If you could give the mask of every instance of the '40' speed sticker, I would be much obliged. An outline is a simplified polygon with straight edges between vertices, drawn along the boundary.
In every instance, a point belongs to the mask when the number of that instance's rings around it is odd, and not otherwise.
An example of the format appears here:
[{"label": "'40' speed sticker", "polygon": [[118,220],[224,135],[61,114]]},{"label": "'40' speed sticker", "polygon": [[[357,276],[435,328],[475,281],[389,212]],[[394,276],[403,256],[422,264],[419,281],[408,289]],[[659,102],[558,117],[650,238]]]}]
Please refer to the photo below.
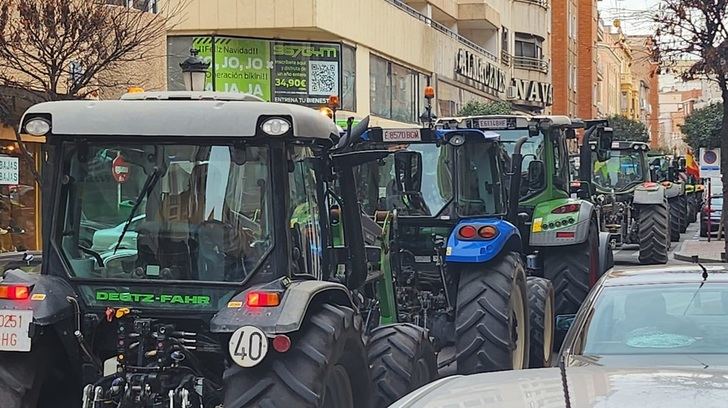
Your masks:
[{"label": "'40' speed sticker", "polygon": [[264,333],[256,327],[252,326],[243,326],[234,332],[229,343],[229,352],[232,360],[241,367],[249,368],[257,365],[263,360],[267,353],[268,349],[268,340]]}]

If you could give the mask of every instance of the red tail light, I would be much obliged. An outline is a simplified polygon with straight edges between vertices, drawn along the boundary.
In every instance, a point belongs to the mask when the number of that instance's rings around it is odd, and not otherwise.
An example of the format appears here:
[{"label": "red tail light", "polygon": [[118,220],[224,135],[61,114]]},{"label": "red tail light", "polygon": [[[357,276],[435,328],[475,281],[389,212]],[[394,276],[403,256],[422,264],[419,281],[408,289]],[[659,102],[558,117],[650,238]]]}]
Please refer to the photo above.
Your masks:
[{"label": "red tail light", "polygon": [[16,285],[0,285],[0,299],[17,300],[21,300],[28,299],[30,295],[30,289],[28,286]]},{"label": "red tail light", "polygon": [[475,237],[477,233],[477,231],[475,227],[468,225],[461,227],[458,232],[458,235],[462,238],[467,239],[471,239]]},{"label": "red tail light", "polygon": [[647,182],[643,183],[643,185],[645,188],[654,188],[658,186],[658,184],[654,182]]},{"label": "red tail light", "polygon": [[553,214],[561,214],[577,212],[580,210],[580,204],[576,203],[572,204],[569,204],[558,207],[550,212]]},{"label": "red tail light", "polygon": [[478,235],[482,238],[488,240],[495,238],[499,233],[498,229],[492,226],[482,226],[478,231]]},{"label": "red tail light", "polygon": [[570,239],[575,237],[575,232],[561,231],[563,232],[556,232],[556,238],[568,238]]},{"label": "red tail light", "polygon": [[272,307],[280,305],[280,298],[278,293],[276,292],[253,291],[247,293],[246,298],[246,305],[250,307]]}]

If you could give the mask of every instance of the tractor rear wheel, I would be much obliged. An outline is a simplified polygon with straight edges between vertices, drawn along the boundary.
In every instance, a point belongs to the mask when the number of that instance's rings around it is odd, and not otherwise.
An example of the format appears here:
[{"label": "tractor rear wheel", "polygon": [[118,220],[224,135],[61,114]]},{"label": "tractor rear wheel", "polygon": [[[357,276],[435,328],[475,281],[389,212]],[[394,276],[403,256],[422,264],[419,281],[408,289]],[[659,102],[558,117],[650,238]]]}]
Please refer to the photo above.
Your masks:
[{"label": "tractor rear wheel", "polygon": [[666,264],[668,260],[668,253],[670,245],[668,221],[670,217],[667,206],[663,204],[656,204],[654,205],[644,205],[639,207],[638,218],[639,240],[639,262],[643,264]]},{"label": "tractor rear wheel", "polygon": [[682,216],[682,212],[680,208],[681,205],[677,196],[668,200],[670,216],[669,224],[670,240],[673,242],[679,242],[683,221]]},{"label": "tractor rear wheel", "polygon": [[475,264],[463,267],[460,272],[456,309],[456,357],[458,374],[464,374],[526,368],[529,361],[529,328],[525,270],[520,255],[513,252],[506,252],[484,265]]},{"label": "tractor rear wheel", "polygon": [[291,336],[292,347],[285,353],[273,352],[256,367],[244,368],[234,364],[226,370],[223,376],[225,388],[224,408],[238,408],[255,406],[266,407],[282,407],[369,408],[372,391],[367,360],[361,332],[362,326],[361,318],[349,307],[322,303],[319,308],[310,311],[299,332]]},{"label": "tractor rear wheel", "polygon": [[679,210],[681,213],[682,218],[681,219],[682,221],[680,229],[680,233],[685,233],[689,224],[688,215],[688,211],[687,196],[684,194],[678,197],[679,205]]},{"label": "tractor rear wheel", "polygon": [[696,193],[691,193],[688,198],[688,220],[691,224],[697,221],[697,215],[698,211],[697,204],[697,197]]},{"label": "tractor rear wheel", "polygon": [[599,258],[599,234],[596,222],[591,221],[587,241],[581,244],[559,247],[553,247],[544,252],[544,277],[552,282],[556,294],[555,303],[555,315],[575,314],[586,297],[590,288],[596,281],[601,272]]},{"label": "tractor rear wheel", "polygon": [[374,407],[381,407],[389,406],[395,401],[421,386],[431,382],[437,378],[437,358],[432,344],[425,329],[411,324],[395,324],[377,327],[371,332],[367,346],[367,352],[374,385]]},{"label": "tractor rear wheel", "polygon": [[528,295],[529,318],[530,330],[530,339],[529,368],[541,368],[550,366],[552,356],[554,340],[554,324],[555,320],[554,311],[554,290],[553,286],[549,280],[537,277],[528,277],[526,282]]}]

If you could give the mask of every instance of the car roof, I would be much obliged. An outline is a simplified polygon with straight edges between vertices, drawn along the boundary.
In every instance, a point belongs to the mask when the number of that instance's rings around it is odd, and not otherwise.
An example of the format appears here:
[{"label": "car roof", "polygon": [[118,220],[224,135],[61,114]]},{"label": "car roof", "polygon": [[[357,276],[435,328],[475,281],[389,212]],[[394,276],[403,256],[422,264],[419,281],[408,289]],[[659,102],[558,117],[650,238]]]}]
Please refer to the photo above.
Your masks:
[{"label": "car roof", "polygon": [[331,135],[338,135],[338,130],[333,121],[313,109],[297,105],[266,102],[252,96],[209,92],[157,92],[125,95],[121,100],[83,100],[44,102],[30,107],[25,113],[23,122],[31,116],[50,115],[52,133],[58,135],[110,136],[135,136],[254,137],[256,133],[260,116],[286,116],[292,119],[293,136],[331,140]]},{"label": "car roof", "polygon": [[[702,270],[700,266],[695,264],[685,264],[683,265],[658,265],[635,267],[631,267],[628,269],[613,269],[609,271],[603,281],[602,286],[616,286],[658,284],[687,283],[698,283],[702,282]],[[709,276],[706,282],[728,282],[728,270],[725,266],[717,265],[704,265],[709,274]]]},{"label": "car roof", "polygon": [[[728,372],[713,370],[659,369],[636,369],[589,367],[566,368],[570,404],[572,408],[616,407],[625,408],[698,406],[702,408],[724,407],[728,398]],[[390,408],[476,407],[491,408],[565,407],[565,397],[561,373],[558,368],[519,370],[461,376],[447,377],[422,387],[393,404]]]}]

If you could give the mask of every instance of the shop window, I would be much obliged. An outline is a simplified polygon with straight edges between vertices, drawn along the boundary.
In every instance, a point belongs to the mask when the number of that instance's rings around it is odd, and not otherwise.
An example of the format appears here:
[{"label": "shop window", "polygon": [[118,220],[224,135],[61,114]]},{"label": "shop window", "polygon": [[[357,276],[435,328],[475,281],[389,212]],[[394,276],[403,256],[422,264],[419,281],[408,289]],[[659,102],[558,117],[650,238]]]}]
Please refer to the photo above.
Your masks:
[{"label": "shop window", "polygon": [[419,114],[418,109],[420,99],[419,90],[420,74],[412,70],[370,54],[370,101],[372,113],[378,116],[404,122],[417,123]]},{"label": "shop window", "polygon": [[344,45],[342,47],[342,87],[341,108],[345,110],[356,111],[356,48]]},{"label": "shop window", "polygon": [[[9,252],[35,250],[39,250],[39,231],[37,227],[40,223],[38,193],[31,166],[36,166],[31,161],[23,158],[17,143],[3,140],[0,145],[0,252]],[[35,143],[26,143],[25,146],[31,156],[36,157],[40,151],[40,145]]]}]

